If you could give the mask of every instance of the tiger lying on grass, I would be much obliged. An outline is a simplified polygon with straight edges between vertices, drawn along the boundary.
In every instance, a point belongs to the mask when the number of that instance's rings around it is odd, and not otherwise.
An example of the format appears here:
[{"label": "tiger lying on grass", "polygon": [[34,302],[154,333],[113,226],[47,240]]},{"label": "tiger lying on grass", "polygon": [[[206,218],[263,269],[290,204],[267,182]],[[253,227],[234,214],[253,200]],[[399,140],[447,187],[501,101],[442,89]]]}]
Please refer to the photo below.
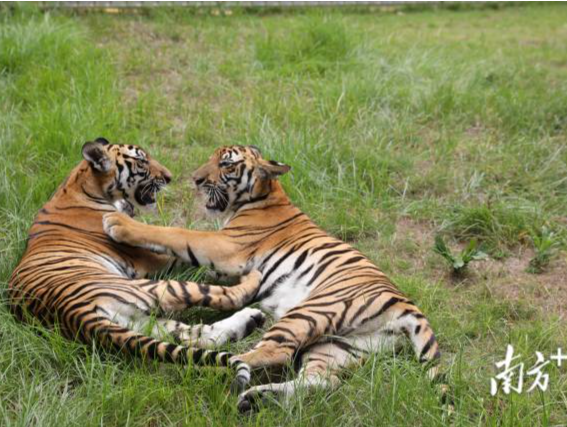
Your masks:
[{"label": "tiger lying on grass", "polygon": [[[195,231],[142,224],[122,214],[116,213],[104,215],[104,229],[115,241],[175,256],[195,265],[208,265],[222,273],[239,275],[256,268],[263,273],[260,290],[253,299],[278,320],[251,351],[235,356],[230,360],[244,362],[255,368],[287,364],[295,358],[301,362],[300,375],[304,386],[321,388],[336,386],[338,369],[354,363],[371,353],[393,345],[402,336],[409,337],[420,362],[427,364],[429,376],[435,377],[440,353],[438,344],[428,321],[415,305],[398,290],[386,276],[363,255],[348,244],[326,234],[290,202],[276,178],[291,169],[287,165],[263,159],[258,149],[252,146],[231,146],[217,149],[208,162],[194,173],[193,180],[210,214],[226,214],[228,219],[221,231]],[[247,411],[267,393],[291,396],[300,383],[296,381],[253,386],[239,396],[239,410]]]},{"label": "tiger lying on grass", "polygon": [[[26,251],[10,280],[9,293],[11,311],[22,320],[34,317],[47,326],[57,325],[65,337],[89,343],[95,341],[109,347],[161,361],[202,365],[237,365],[237,377],[244,381],[249,380],[249,369],[245,364],[229,360],[230,354],[202,348],[242,338],[263,322],[264,317],[260,310],[246,308],[226,319],[210,325],[187,325],[177,321],[151,317],[153,311],[172,312],[199,305],[225,310],[239,309],[252,300],[258,290],[260,274],[253,271],[235,287],[208,286],[190,282],[139,279],[147,274],[165,268],[169,258],[141,249],[115,243],[102,231],[102,216],[110,212],[125,211],[132,215],[135,206],[143,207],[154,204],[156,193],[171,180],[171,173],[136,145],[112,145],[102,138],[84,145],[82,151],[84,159],[71,173],[52,198],[39,212],[31,228]],[[178,345],[161,341],[159,337],[164,330],[185,345]],[[143,333],[152,330],[149,337]]]}]

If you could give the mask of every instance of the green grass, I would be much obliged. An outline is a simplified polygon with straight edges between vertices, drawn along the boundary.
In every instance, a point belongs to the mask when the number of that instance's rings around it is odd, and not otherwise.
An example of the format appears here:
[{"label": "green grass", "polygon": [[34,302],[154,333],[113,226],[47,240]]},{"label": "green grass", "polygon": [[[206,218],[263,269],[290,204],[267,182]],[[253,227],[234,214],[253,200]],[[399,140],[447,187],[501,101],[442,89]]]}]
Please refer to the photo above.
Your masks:
[{"label": "green grass", "polygon": [[[163,198],[164,211],[148,220],[191,226],[206,226],[194,218],[188,182],[191,172],[220,144],[256,144],[269,157],[292,165],[292,171],[282,180],[292,199],[326,230],[353,243],[372,258],[428,314],[440,341],[455,398],[455,425],[557,425],[565,423],[567,371],[550,366],[550,390],[544,393],[490,396],[489,378],[495,374],[494,362],[503,359],[507,343],[513,344],[528,369],[535,361],[535,350],[549,354],[565,343],[565,309],[549,309],[548,299],[564,298],[567,188],[567,7],[554,5],[463,10],[419,10],[405,14],[326,11],[256,15],[237,10],[230,17],[163,9],[140,15],[42,13],[33,8],[0,9],[0,293],[24,248],[27,230],[36,212],[80,158],[81,143],[98,136],[141,145],[171,169],[177,179]],[[2,304],[0,314],[0,425],[339,425],[444,425],[438,400],[409,352],[394,357],[380,356],[345,374],[345,384],[329,395],[317,393],[294,400],[287,409],[272,404],[251,418],[237,415],[234,397],[227,394],[230,377],[221,371],[147,365],[65,341],[55,333],[16,324]],[[493,261],[472,264],[466,282],[454,284],[440,258],[431,250],[437,232],[454,248],[475,238],[490,253]],[[508,267],[537,256],[545,251],[545,270],[534,276]],[[213,319],[217,314],[202,309],[186,315],[192,321]],[[512,292],[511,284],[535,280],[520,298]],[[546,251],[543,229],[553,232],[553,251]],[[260,336],[256,334],[235,349],[244,349]]]}]

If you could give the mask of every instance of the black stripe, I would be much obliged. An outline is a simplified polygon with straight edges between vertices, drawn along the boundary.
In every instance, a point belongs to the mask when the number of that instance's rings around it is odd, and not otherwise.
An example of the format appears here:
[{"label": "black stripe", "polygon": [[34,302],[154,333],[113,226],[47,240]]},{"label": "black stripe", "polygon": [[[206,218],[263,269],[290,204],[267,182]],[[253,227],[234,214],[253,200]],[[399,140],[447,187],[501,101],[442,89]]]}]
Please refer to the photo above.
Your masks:
[{"label": "black stripe", "polygon": [[308,248],[307,250],[303,251],[301,255],[297,258],[295,263],[294,266],[294,270],[298,270],[299,268],[304,262],[307,257],[309,250]]},{"label": "black stripe", "polygon": [[285,336],[278,334],[279,335],[264,336],[262,339],[262,341],[274,341],[278,343],[279,344],[285,343],[289,343],[290,342],[289,338],[286,338]]},{"label": "black stripe", "polygon": [[364,323],[379,317],[380,316],[386,311],[393,306],[399,302],[404,302],[404,300],[396,297],[391,297],[381,308],[377,313],[365,319],[362,323]]},{"label": "black stripe", "polygon": [[229,353],[225,353],[217,359],[217,360],[221,367],[222,366],[228,366],[229,364],[229,360],[231,356],[231,354]]},{"label": "black stripe", "polygon": [[165,362],[173,363],[176,361],[175,360],[173,356],[174,351],[179,347],[177,345],[169,343],[168,345],[167,343],[165,349],[164,354],[164,358],[163,358]]},{"label": "black stripe", "polygon": [[192,350],[192,355],[193,363],[196,364],[201,364],[201,360],[202,356],[205,351],[204,349],[196,349]]},{"label": "black stripe", "polygon": [[294,319],[298,319],[306,321],[312,326],[316,326],[316,322],[313,318],[308,316],[301,313],[289,313],[291,314],[287,314],[281,319],[289,319],[293,320]]},{"label": "black stripe", "polygon": [[366,259],[364,256],[357,256],[350,258],[338,266],[338,267],[342,267],[346,265],[352,264],[359,261]]},{"label": "black stripe", "polygon": [[428,341],[422,349],[420,355],[419,359],[422,363],[428,360],[423,356],[429,351],[432,346],[436,341],[436,339],[433,333],[432,333]]},{"label": "black stripe", "polygon": [[194,253],[191,249],[189,244],[187,244],[186,251],[187,251],[187,255],[191,263],[194,267],[200,267],[200,264],[196,257]]}]

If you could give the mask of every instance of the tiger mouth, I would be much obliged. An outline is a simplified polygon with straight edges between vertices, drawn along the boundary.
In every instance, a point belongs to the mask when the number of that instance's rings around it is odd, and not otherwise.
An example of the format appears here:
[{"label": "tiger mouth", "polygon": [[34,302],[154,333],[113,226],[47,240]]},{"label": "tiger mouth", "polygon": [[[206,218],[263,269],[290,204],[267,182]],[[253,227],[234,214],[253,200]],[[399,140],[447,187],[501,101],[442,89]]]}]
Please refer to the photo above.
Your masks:
[{"label": "tiger mouth", "polygon": [[205,206],[207,210],[217,211],[224,212],[228,206],[229,202],[229,196],[227,191],[223,188],[219,187],[215,185],[205,185],[199,188],[199,192],[205,199]]},{"label": "tiger mouth", "polygon": [[156,203],[156,198],[157,194],[166,184],[155,181],[152,181],[148,183],[137,188],[134,195],[137,203],[141,206],[151,205]]}]

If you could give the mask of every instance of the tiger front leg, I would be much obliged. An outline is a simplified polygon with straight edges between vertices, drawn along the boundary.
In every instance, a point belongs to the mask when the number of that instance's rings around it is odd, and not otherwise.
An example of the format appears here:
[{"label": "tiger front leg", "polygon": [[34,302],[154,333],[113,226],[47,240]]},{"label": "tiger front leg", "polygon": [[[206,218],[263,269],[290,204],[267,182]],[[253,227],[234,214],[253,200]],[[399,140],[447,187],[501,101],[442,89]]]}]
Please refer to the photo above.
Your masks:
[{"label": "tiger front leg", "polygon": [[167,246],[172,244],[168,240],[168,236],[158,232],[160,227],[150,225],[137,221],[126,215],[118,212],[105,214],[103,218],[103,228],[107,235],[111,237],[115,242],[143,248],[159,253],[166,254],[173,254],[173,248]]},{"label": "tiger front leg", "polygon": [[172,227],[162,227],[141,223],[121,213],[108,213],[103,218],[103,224],[104,230],[114,241],[132,246],[144,248],[155,252],[168,254],[176,257],[194,266],[207,265],[214,265],[216,269],[224,273],[234,275],[240,275],[246,271],[246,264],[242,259],[242,254],[237,244],[221,232],[198,231]]},{"label": "tiger front leg", "polygon": [[255,270],[242,277],[239,284],[230,287],[210,285],[187,281],[142,281],[138,286],[154,298],[161,309],[166,312],[178,311],[195,306],[201,306],[226,311],[239,310],[252,301],[259,289],[262,275],[259,271]]}]

